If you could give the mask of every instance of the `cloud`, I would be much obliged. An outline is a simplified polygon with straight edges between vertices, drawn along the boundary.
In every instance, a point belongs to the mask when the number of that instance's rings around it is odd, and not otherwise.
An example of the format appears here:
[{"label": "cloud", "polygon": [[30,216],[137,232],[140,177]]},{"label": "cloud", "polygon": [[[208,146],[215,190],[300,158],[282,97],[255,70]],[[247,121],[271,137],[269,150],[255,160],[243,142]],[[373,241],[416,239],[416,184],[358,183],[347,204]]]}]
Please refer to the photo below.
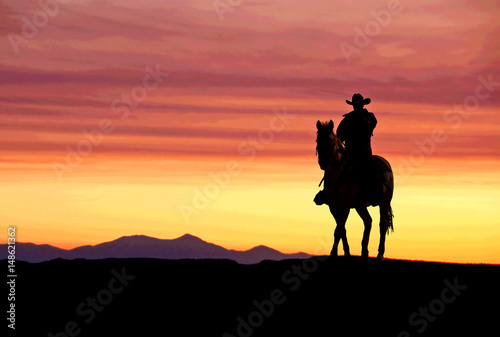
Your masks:
[{"label": "cloud", "polygon": [[[11,1],[0,4],[0,30],[3,34],[0,65],[0,121],[4,135],[9,134],[1,147],[9,156],[50,153],[64,155],[64,147],[80,140],[82,129],[95,127],[103,117],[116,120],[117,128],[96,152],[128,156],[235,156],[239,142],[255,135],[268,121],[273,108],[286,107],[299,117],[261,156],[309,158],[314,136],[315,119],[334,119],[336,124],[348,109],[343,101],[357,91],[373,99],[371,108],[380,118],[374,141],[381,151],[395,155],[404,155],[412,151],[415,139],[425,139],[435,127],[450,127],[443,119],[443,113],[475,92],[479,75],[500,79],[496,6],[486,0],[457,6],[450,2],[403,2],[403,8],[348,64],[339,47],[341,42],[354,43],[356,27],[364,28],[376,12],[387,8],[387,1],[374,1],[362,8],[350,2],[306,2],[295,0],[288,2],[245,1],[220,21],[209,1],[119,1],[101,0],[67,3],[29,43],[19,45],[20,53],[15,55],[6,37],[8,33],[22,34],[22,16],[28,17],[41,8],[37,3],[16,5]],[[466,137],[452,137],[435,155],[456,158],[477,155],[497,158],[497,140],[492,126],[493,110],[500,102],[500,96],[494,92],[474,113],[460,131],[468,133]],[[110,108],[112,102],[141,84],[147,66],[157,64],[170,70],[170,76],[142,102],[125,121],[120,121]],[[478,150],[474,139],[482,144]]]}]

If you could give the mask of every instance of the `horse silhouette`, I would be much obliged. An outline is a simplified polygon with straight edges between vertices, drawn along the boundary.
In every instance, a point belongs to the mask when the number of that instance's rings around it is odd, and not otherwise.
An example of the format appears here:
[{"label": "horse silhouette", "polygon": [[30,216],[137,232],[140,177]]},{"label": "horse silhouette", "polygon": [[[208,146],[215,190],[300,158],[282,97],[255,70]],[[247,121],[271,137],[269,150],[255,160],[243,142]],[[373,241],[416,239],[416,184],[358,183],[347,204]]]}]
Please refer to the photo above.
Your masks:
[{"label": "horse silhouette", "polygon": [[[367,209],[368,206],[379,206],[380,212],[380,240],[377,259],[383,260],[385,249],[385,237],[389,230],[393,230],[391,201],[394,189],[394,177],[389,161],[377,155],[373,155],[373,165],[379,186],[380,195],[377,202],[370,200],[367,193],[360,189],[360,183],[353,181],[349,167],[344,158],[344,145],[334,132],[334,124],[332,120],[323,123],[318,120],[316,125],[317,129],[316,149],[320,168],[325,171],[324,176],[324,190],[319,193],[315,199],[316,204],[326,203],[337,224],[334,234],[334,242],[330,256],[337,256],[338,246],[341,238],[345,256],[350,256],[350,252],[346,234],[345,224],[351,208],[355,208],[364,223],[364,229],[362,241],[362,257],[369,257],[368,246],[370,233],[372,225],[372,219]],[[317,199],[322,199],[319,203]]]}]

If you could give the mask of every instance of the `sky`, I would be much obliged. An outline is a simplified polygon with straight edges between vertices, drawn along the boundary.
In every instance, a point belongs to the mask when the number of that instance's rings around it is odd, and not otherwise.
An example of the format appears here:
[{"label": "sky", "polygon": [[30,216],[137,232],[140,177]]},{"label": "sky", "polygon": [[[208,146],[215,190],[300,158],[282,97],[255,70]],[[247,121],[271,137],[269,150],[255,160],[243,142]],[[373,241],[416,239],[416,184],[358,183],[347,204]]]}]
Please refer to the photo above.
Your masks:
[{"label": "sky", "polygon": [[[500,1],[320,1],[208,0],[198,1],[164,0],[58,0],[36,1],[0,0],[0,218],[5,228],[0,237],[6,243],[8,226],[17,226],[17,241],[49,244],[66,249],[113,240],[124,235],[142,234],[169,240],[187,233],[231,249],[243,250],[263,244],[288,253],[302,251],[314,254],[329,254],[335,225],[327,206],[316,206],[313,201],[322,175],[315,154],[316,121],[333,120],[336,127],[350,107],[344,102],[358,92],[373,101],[367,108],[379,119],[372,140],[373,152],[388,159],[396,176],[393,203],[395,232],[386,239],[386,258],[472,263],[500,263],[500,221],[497,210],[500,199],[500,138],[499,134],[500,76]],[[361,254],[362,220],[352,211],[346,226],[352,254]],[[375,256],[378,244],[378,208],[369,208],[374,220],[369,250]]]}]

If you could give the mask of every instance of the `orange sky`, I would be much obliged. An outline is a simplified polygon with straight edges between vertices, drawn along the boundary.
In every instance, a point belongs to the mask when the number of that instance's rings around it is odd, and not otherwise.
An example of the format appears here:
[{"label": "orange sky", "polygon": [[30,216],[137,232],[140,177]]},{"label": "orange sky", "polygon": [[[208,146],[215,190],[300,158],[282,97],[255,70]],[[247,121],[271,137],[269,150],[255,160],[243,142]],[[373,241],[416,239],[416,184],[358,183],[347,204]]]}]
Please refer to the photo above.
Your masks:
[{"label": "orange sky", "polygon": [[[496,211],[500,198],[500,139],[498,134],[500,93],[499,3],[494,1],[355,1],[244,1],[219,16],[211,1],[140,1],[88,0],[56,5],[44,10],[38,2],[1,1],[0,5],[0,131],[2,135],[0,165],[0,212],[4,226],[18,226],[18,241],[50,244],[65,248],[108,241],[124,235],[141,234],[171,239],[187,232],[228,248],[247,249],[262,243],[285,252],[303,251],[324,254],[329,252],[335,224],[326,206],[318,207],[312,202],[322,175],[315,157],[315,124],[317,119],[338,122],[350,107],[344,103],[356,91],[373,100],[368,107],[380,121],[372,138],[373,151],[390,160],[397,178],[394,197],[395,233],[387,238],[386,257],[442,261],[500,263],[500,221]],[[363,225],[354,211],[346,225],[352,253],[359,254]],[[377,250],[378,232],[374,226],[369,246],[372,256]],[[369,208],[376,222],[379,209]],[[6,242],[6,228],[1,241]]]}]

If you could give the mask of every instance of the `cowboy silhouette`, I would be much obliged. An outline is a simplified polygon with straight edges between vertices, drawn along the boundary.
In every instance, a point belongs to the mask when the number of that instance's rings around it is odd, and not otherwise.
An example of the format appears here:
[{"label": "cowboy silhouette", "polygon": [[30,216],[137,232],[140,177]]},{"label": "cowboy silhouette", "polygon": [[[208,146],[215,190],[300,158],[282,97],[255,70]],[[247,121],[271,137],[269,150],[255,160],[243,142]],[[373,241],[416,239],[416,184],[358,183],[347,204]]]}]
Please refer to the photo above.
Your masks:
[{"label": "cowboy silhouette", "polygon": [[377,120],[374,114],[369,112],[363,107],[371,103],[371,98],[364,99],[361,94],[355,93],[352,97],[352,101],[346,100],[347,104],[352,105],[354,110],[344,115],[344,118],[338,126],[337,131],[337,135],[345,144],[345,157],[350,173],[350,180],[354,183],[359,183],[361,191],[360,195],[368,196],[373,201],[377,198],[377,194],[375,180],[375,174],[373,166],[371,143],[371,139],[373,131],[377,124]]}]

